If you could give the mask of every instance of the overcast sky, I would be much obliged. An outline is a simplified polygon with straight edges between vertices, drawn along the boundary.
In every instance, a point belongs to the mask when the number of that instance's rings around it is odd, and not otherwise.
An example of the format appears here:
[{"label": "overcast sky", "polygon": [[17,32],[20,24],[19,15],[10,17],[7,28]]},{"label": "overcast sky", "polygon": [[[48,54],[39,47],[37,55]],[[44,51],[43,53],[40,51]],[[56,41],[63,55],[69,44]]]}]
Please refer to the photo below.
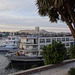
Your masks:
[{"label": "overcast sky", "polygon": [[68,32],[69,30],[66,24],[60,21],[57,23],[52,23],[50,22],[48,17],[43,17],[38,14],[37,6],[34,4],[36,4],[36,0],[0,0],[0,31],[13,31],[24,30],[31,29],[31,30],[38,26],[39,27],[41,28],[39,29],[44,29],[48,31],[57,32]]}]

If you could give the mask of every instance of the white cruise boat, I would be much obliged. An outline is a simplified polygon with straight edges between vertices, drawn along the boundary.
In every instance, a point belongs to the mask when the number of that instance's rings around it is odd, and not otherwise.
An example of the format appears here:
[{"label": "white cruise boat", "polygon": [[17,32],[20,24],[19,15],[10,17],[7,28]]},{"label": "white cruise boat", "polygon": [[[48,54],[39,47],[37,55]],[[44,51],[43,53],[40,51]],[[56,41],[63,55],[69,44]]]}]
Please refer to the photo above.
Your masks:
[{"label": "white cruise boat", "polygon": [[0,52],[13,52],[17,50],[19,46],[20,38],[19,36],[12,35],[8,36],[8,37],[3,45],[0,46]]}]

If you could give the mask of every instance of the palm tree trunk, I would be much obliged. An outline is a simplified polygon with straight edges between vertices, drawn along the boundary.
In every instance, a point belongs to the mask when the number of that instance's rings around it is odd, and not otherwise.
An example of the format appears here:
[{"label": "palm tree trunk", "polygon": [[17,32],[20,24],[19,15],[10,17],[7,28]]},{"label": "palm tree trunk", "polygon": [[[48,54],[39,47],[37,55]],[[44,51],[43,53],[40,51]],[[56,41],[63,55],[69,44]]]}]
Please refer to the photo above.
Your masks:
[{"label": "palm tree trunk", "polygon": [[75,30],[71,24],[72,23],[69,23],[68,19],[66,17],[62,12],[61,9],[58,9],[59,12],[67,24],[69,28],[70,29],[72,34],[75,40]]},{"label": "palm tree trunk", "polygon": [[75,16],[71,7],[70,3],[68,2],[66,2],[66,5],[71,18],[74,26],[74,30],[75,28]]}]

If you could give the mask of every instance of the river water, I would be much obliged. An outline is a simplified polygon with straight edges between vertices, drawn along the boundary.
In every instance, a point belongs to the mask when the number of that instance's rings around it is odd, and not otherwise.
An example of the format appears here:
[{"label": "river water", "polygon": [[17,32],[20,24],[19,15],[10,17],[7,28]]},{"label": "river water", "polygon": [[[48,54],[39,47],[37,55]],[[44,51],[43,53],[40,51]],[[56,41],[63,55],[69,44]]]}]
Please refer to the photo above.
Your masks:
[{"label": "river water", "polygon": [[13,73],[19,71],[21,69],[15,68],[17,66],[13,67],[13,65],[10,61],[9,59],[8,61],[8,58],[4,56],[6,54],[0,53],[0,75],[6,75],[10,73]]},{"label": "river water", "polygon": [[[7,74],[19,71],[21,69],[14,68],[12,64],[8,59],[9,58],[5,57],[5,53],[1,53],[0,51],[0,75],[7,75]],[[1,40],[0,38],[0,46],[4,44],[6,40],[6,38],[2,38]]]},{"label": "river water", "polygon": [[0,53],[0,75],[8,75],[8,74],[17,72],[23,70],[30,69],[32,67],[30,65],[25,63],[26,62],[11,62],[7,57],[6,58],[4,53]]}]

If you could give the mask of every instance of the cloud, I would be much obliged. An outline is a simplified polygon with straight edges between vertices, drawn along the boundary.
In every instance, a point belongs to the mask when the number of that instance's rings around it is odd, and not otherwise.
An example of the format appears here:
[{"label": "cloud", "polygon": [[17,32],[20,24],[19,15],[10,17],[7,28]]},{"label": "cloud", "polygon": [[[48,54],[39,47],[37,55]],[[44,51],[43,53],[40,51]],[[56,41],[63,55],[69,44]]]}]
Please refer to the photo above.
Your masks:
[{"label": "cloud", "polygon": [[35,29],[33,28],[37,26],[41,28],[39,29],[44,29],[50,31],[56,31],[54,30],[58,31],[62,30],[69,31],[67,25],[66,24],[59,21],[57,22],[59,23],[53,23],[49,22],[49,18],[47,17],[43,17],[39,16],[37,12],[37,8],[35,4],[36,4],[36,0],[0,0],[0,30],[3,31],[15,31],[20,30],[24,29],[22,30],[27,29]]},{"label": "cloud", "polygon": [[[0,9],[1,11],[8,10],[16,10],[23,9],[29,10],[36,7],[34,7],[35,3],[35,0],[29,1],[31,0],[0,0]],[[27,9],[27,8],[28,8],[29,9]]]},{"label": "cloud", "polygon": [[[60,30],[69,31],[66,24],[64,22],[64,24],[60,22],[58,23],[50,23],[48,19],[49,18],[43,17],[45,18],[40,17],[34,18],[27,18],[21,17],[11,16],[7,16],[9,17],[5,16],[7,17],[2,19],[1,17],[0,20],[0,26],[1,28],[0,29],[6,29],[10,30],[10,29],[14,31],[17,30],[15,31],[20,30],[24,29],[22,30],[26,29],[24,30],[30,29],[35,29],[33,28],[37,26],[41,28],[39,29],[44,29],[48,31],[55,31],[55,30],[59,31]],[[2,27],[2,25],[3,25],[3,26]]]}]

